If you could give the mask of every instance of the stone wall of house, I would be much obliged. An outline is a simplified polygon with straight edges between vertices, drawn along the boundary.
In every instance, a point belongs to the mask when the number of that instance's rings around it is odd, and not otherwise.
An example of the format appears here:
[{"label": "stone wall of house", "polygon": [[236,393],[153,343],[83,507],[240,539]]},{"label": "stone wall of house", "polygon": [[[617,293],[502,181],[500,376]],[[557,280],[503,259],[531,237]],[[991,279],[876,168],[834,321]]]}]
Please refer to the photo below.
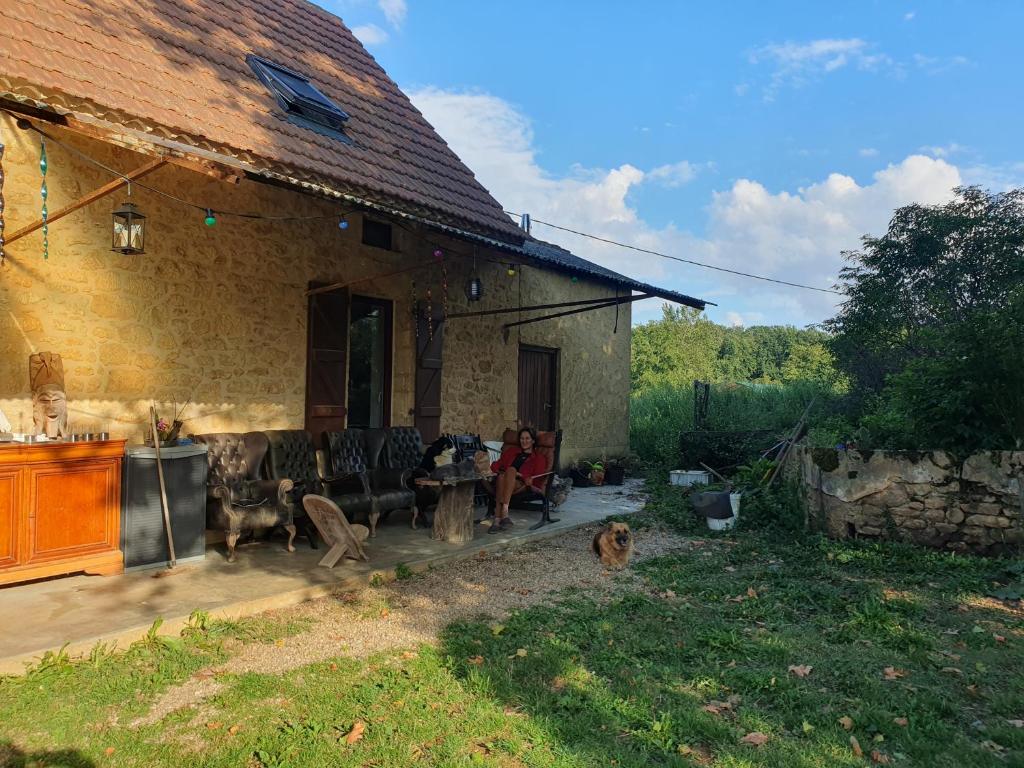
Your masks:
[{"label": "stone wall of house", "polygon": [[[500,326],[517,318],[517,314],[450,320],[445,339],[442,430],[499,436],[504,428],[518,424],[518,357],[520,344],[559,349],[558,423],[563,430],[562,465],[584,457],[624,455],[629,449],[629,405],[630,305],[619,307],[617,333],[615,309],[602,309],[512,328],[505,342]],[[483,278],[489,292],[479,304],[479,309],[533,305],[614,296],[613,289],[530,268],[519,268],[515,277],[508,276],[504,265],[490,265]]]},{"label": "stone wall of house", "polygon": [[[432,234],[428,240],[395,226],[396,251],[361,246],[361,217],[351,216],[348,230],[338,228],[339,204],[250,181],[234,184],[170,164],[139,181],[183,198],[220,210],[325,219],[269,222],[220,215],[215,227],[204,226],[202,212],[182,206],[134,184],[131,198],[147,216],[146,254],[129,258],[110,251],[111,211],[127,197],[123,189],[50,225],[48,261],[42,258],[42,235],[38,231],[7,247],[7,263],[0,272],[0,405],[18,432],[32,427],[27,358],[34,351],[52,351],[63,355],[72,430],[106,431],[139,442],[151,402],[164,414],[188,400],[186,431],[199,432],[301,427],[304,414],[308,281],[337,282],[393,272],[420,262],[431,266],[413,273],[359,282],[349,292],[394,301],[392,424],[411,424],[414,393],[413,279],[419,299],[430,285],[437,303],[442,295],[441,274],[429,254],[440,244],[447,252],[450,311],[470,309],[462,288],[473,270],[472,246]],[[562,420],[569,452],[594,453],[624,451],[628,438],[629,312],[621,309],[618,334],[613,334],[609,310],[523,328],[522,341],[562,348]],[[499,319],[451,321],[444,356],[442,429],[449,431],[476,429],[491,437],[516,419],[517,332],[503,342]],[[6,235],[40,217],[39,139],[34,134],[17,129],[9,116],[0,114],[0,136],[5,145]],[[499,254],[481,249],[477,265],[488,293],[473,309],[502,307],[523,291],[523,300],[537,303],[605,294],[607,289],[526,268],[510,279]],[[52,144],[47,151],[50,213],[111,180],[110,174]],[[146,157],[54,128],[56,136],[107,165],[126,172],[145,163]]]},{"label": "stone wall of house", "polygon": [[990,554],[1021,551],[1024,540],[1024,452],[994,451],[974,454],[961,463],[945,452],[862,452],[803,448],[798,451],[795,464],[806,493],[810,521],[833,537],[872,537],[902,540],[933,547]]}]

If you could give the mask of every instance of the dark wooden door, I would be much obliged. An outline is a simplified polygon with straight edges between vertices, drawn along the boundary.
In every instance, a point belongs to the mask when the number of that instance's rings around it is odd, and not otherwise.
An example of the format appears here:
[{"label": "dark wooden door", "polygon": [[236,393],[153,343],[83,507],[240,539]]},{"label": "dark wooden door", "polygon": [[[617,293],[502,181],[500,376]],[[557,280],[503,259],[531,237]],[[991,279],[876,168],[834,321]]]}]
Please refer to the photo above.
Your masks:
[{"label": "dark wooden door", "polygon": [[321,436],[324,431],[339,431],[345,428],[346,406],[346,368],[349,301],[347,292],[342,290],[310,295],[309,302],[305,427],[312,435],[316,445],[320,445]]},{"label": "dark wooden door", "polygon": [[421,305],[417,308],[416,317],[417,324],[414,417],[414,425],[420,432],[425,445],[431,443],[440,436],[443,341],[445,325],[443,318],[439,316],[434,317],[432,327],[428,324],[425,310]]},{"label": "dark wooden door", "polygon": [[531,426],[544,431],[555,430],[558,421],[557,374],[558,350],[554,349],[521,345],[519,352],[518,415],[520,426]]}]

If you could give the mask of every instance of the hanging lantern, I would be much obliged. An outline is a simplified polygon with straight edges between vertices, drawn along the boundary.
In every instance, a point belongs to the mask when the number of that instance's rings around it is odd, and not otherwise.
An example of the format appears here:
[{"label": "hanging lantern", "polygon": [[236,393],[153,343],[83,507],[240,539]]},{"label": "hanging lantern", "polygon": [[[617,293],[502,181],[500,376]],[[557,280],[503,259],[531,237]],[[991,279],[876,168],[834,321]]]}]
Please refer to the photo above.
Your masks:
[{"label": "hanging lantern", "polygon": [[466,288],[466,294],[468,301],[473,302],[481,300],[483,293],[483,287],[482,280],[477,275],[468,281]]},{"label": "hanging lantern", "polygon": [[112,250],[125,255],[138,255],[144,253],[145,217],[134,204],[126,202],[113,212],[113,231]]}]

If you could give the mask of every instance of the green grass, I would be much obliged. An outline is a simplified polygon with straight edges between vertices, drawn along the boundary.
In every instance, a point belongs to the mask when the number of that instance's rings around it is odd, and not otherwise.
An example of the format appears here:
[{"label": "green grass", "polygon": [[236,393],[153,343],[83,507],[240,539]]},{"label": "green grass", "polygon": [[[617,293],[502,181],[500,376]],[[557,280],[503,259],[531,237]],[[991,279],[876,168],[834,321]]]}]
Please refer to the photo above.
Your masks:
[{"label": "green grass", "polygon": [[[822,390],[810,382],[798,382],[790,384],[743,385],[739,384],[713,384],[709,404],[706,429],[727,431],[772,430],[786,435],[793,429],[811,398],[817,396],[812,421],[829,410],[836,396]],[[680,432],[694,430],[693,388],[662,385],[633,391],[630,403],[630,443],[632,448],[648,465],[671,469],[678,468]]]},{"label": "green grass", "polygon": [[[181,639],[149,638],[122,655],[100,651],[83,663],[52,656],[25,677],[0,681],[0,765],[143,766],[680,766],[819,768],[869,765],[872,749],[896,766],[965,768],[1024,765],[1024,731],[1006,722],[1024,717],[1024,615],[1000,602],[981,598],[1006,563],[893,546],[742,532],[639,565],[643,586],[624,588],[611,603],[599,604],[578,591],[504,619],[500,631],[486,618],[449,626],[439,646],[384,654],[362,661],[340,657],[282,674],[220,674],[221,691],[194,708],[186,708],[151,726],[129,727],[166,688],[225,660],[241,642],[269,642],[304,628],[262,620],[227,625],[199,617]],[[742,744],[743,735],[755,731],[769,736],[763,747]],[[358,721],[366,725],[363,739],[349,745],[344,738]],[[791,664],[814,667],[805,678],[788,672]],[[864,750],[860,759],[851,750],[851,734]],[[902,674],[886,680],[888,666]],[[850,732],[838,720],[852,718]]]}]

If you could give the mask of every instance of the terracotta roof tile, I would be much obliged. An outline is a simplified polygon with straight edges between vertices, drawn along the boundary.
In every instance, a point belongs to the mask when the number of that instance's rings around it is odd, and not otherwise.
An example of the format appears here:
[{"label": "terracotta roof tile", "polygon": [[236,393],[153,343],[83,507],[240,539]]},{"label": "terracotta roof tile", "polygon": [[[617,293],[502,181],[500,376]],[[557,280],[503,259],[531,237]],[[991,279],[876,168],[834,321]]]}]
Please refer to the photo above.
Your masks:
[{"label": "terracotta roof tile", "polygon": [[[40,100],[71,114],[96,118],[225,155],[293,178],[316,181],[342,192],[357,190],[402,210],[514,242],[523,239],[520,230],[338,18],[304,0],[141,0],[127,7],[118,0],[29,0],[0,4],[0,95]],[[344,131],[355,142],[351,146],[289,122],[244,59],[251,52],[300,72],[351,116]]]}]

